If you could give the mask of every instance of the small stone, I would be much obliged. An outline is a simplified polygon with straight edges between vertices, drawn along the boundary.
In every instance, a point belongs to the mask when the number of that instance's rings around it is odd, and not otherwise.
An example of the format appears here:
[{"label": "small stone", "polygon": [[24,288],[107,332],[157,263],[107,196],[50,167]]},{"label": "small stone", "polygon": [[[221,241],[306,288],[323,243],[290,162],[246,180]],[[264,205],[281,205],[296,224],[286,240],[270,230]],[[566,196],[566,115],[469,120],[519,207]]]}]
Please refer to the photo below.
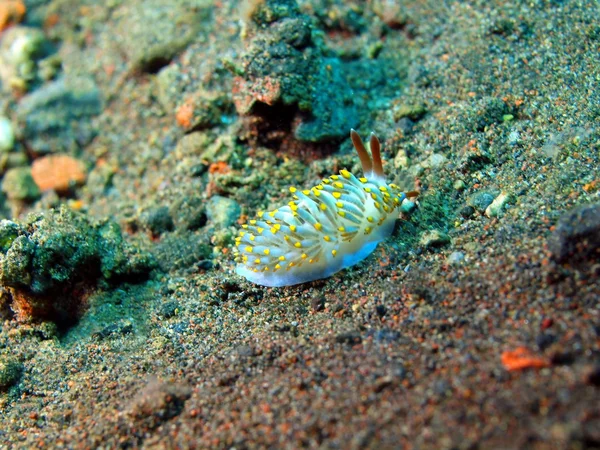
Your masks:
[{"label": "small stone", "polygon": [[474,207],[470,206],[467,205],[460,210],[460,215],[465,218],[469,218],[473,216],[474,215],[476,211]]},{"label": "small stone", "polygon": [[214,226],[219,228],[232,226],[236,223],[241,213],[241,207],[235,200],[217,195],[210,198],[210,199],[207,203],[206,210],[207,216]]},{"label": "small stone", "polygon": [[447,160],[447,159],[443,154],[435,153],[431,155],[422,164],[423,167],[435,169],[442,167]]},{"label": "small stone", "polygon": [[62,152],[67,153],[76,152],[89,143],[97,133],[97,126],[91,119],[102,111],[102,97],[100,89],[92,78],[67,76],[47,83],[21,99],[16,110],[19,129],[29,148],[33,151],[40,154]]},{"label": "small stone", "polygon": [[403,118],[408,118],[414,121],[416,121],[423,117],[427,112],[426,106],[423,104],[417,103],[419,104],[403,104],[398,107],[394,109],[393,114],[394,120],[397,121]]},{"label": "small stone", "polygon": [[447,261],[449,264],[453,264],[454,265],[459,264],[464,261],[465,257],[465,253],[458,251],[454,251],[448,256]]},{"label": "small stone", "polygon": [[186,230],[195,230],[201,228],[206,224],[207,220],[205,209],[204,202],[200,197],[186,196],[181,196],[181,197],[173,200],[170,207],[170,213],[176,228]]},{"label": "small stone", "polygon": [[467,201],[467,205],[471,206],[481,213],[484,213],[487,208],[494,200],[496,196],[494,193],[487,191],[480,191],[470,196]]},{"label": "small stone", "polygon": [[485,211],[485,215],[489,217],[497,217],[502,215],[506,207],[513,199],[511,195],[505,192],[503,192],[497,196],[491,204],[487,207]]},{"label": "small stone", "polygon": [[175,300],[170,300],[160,306],[158,310],[158,315],[165,319],[168,319],[176,315],[179,307],[180,307],[179,302]]},{"label": "small stone", "polygon": [[8,170],[5,174],[2,183],[2,190],[7,196],[11,200],[27,202],[32,202],[38,199],[41,195],[40,191],[33,178],[29,167],[16,167]]},{"label": "small stone", "polygon": [[458,179],[453,183],[453,187],[456,191],[460,191],[459,192],[464,190],[466,186],[465,182],[462,180]]},{"label": "small stone", "polygon": [[6,170],[17,167],[21,167],[29,165],[29,159],[26,153],[21,151],[11,151],[13,152],[4,153],[0,152],[0,173],[4,173]]},{"label": "small stone", "polygon": [[401,148],[396,155],[394,159],[394,167],[398,169],[399,168],[405,169],[409,167],[410,163],[407,153],[405,149]]},{"label": "small stone", "polygon": [[451,242],[449,236],[445,233],[439,230],[430,230],[424,233],[423,233],[420,240],[420,244],[426,248],[436,248],[444,246]]},{"label": "small stone", "polygon": [[165,232],[173,230],[174,224],[168,208],[167,206],[162,206],[160,207],[152,208],[143,212],[140,217],[140,220],[143,226],[155,236],[157,236]]},{"label": "small stone", "polygon": [[508,144],[512,146],[516,145],[519,143],[520,139],[520,134],[518,131],[514,130],[509,134],[508,139]]},{"label": "small stone", "polygon": [[402,202],[400,208],[400,212],[404,214],[409,214],[413,212],[416,207],[416,202],[412,201],[407,198],[405,198]]},{"label": "small stone", "polygon": [[0,392],[8,390],[12,386],[17,383],[20,378],[23,371],[23,366],[20,362],[13,358],[6,356],[0,356]]},{"label": "small stone", "polygon": [[560,263],[568,262],[579,263],[591,260],[596,260],[600,259],[598,250],[600,249],[600,203],[594,204],[582,205],[563,214],[559,219],[554,231],[548,241],[548,247],[554,260]]},{"label": "small stone", "polygon": [[45,40],[44,33],[39,28],[21,26],[19,25],[10,28],[3,32],[0,44],[0,87],[5,91],[9,91],[12,89],[27,90],[36,77],[37,69],[37,64],[36,59],[40,56]]},{"label": "small stone", "polygon": [[12,124],[9,119],[3,116],[0,116],[0,152],[3,153],[13,150],[15,138],[13,129]]},{"label": "small stone", "polygon": [[316,312],[322,311],[324,308],[325,302],[325,298],[321,296],[316,296],[318,297],[314,297],[311,301],[311,306],[313,311]]},{"label": "small stone", "polygon": [[68,192],[71,186],[84,183],[87,177],[87,172],[85,166],[82,161],[65,154],[58,154],[54,155],[50,155],[39,158],[34,161],[31,168],[31,174],[36,184],[42,191],[53,190],[60,193]]}]

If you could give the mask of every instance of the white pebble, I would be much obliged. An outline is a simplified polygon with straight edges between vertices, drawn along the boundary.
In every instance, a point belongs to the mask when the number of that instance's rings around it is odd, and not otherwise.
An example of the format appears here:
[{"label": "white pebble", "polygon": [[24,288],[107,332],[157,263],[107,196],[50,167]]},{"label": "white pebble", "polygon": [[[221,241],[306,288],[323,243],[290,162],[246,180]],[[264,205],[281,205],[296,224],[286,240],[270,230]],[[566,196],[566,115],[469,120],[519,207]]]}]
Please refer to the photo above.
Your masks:
[{"label": "white pebble", "polygon": [[12,150],[14,146],[15,137],[12,125],[9,119],[0,115],[0,152],[8,152]]}]

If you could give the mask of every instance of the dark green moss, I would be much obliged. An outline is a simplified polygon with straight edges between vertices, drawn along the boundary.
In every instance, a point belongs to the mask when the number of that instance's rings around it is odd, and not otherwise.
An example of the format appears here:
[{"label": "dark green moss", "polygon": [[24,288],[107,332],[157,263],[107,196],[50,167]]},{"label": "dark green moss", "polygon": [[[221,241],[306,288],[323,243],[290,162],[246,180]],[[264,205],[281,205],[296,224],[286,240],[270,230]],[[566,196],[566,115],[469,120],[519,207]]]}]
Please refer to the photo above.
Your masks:
[{"label": "dark green moss", "polygon": [[78,310],[77,299],[81,286],[93,286],[99,283],[109,284],[119,280],[135,280],[147,275],[157,265],[152,256],[133,247],[124,241],[119,226],[111,221],[92,222],[86,215],[64,208],[43,213],[31,214],[23,224],[5,221],[0,228],[0,237],[4,228],[7,248],[0,256],[0,283],[21,299],[29,299],[28,308],[22,308],[21,313],[51,317],[60,309],[62,315],[70,316],[72,310]]},{"label": "dark green moss", "polygon": [[23,371],[23,366],[20,362],[13,358],[5,356],[1,356],[0,359],[0,391],[6,391],[12,386],[17,383],[20,378]]}]

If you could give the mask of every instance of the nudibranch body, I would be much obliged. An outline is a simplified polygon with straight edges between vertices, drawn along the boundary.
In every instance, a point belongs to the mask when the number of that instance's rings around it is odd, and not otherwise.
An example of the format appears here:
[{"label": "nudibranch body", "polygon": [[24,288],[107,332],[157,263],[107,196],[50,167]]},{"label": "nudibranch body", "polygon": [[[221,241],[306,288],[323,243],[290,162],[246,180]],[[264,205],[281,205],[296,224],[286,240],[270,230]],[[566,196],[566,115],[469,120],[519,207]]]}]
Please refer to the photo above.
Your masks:
[{"label": "nudibranch body", "polygon": [[320,184],[305,190],[290,188],[293,198],[287,205],[269,212],[258,212],[258,218],[245,224],[236,239],[237,262],[236,273],[256,284],[273,287],[292,285],[325,278],[366,258],[376,247],[378,243],[392,233],[397,215],[395,211],[407,196],[396,185],[387,183],[383,171],[379,141],[373,133],[370,140],[371,158],[358,134],[352,129],[351,137],[362,164],[364,177],[358,178],[345,169],[323,180]]}]

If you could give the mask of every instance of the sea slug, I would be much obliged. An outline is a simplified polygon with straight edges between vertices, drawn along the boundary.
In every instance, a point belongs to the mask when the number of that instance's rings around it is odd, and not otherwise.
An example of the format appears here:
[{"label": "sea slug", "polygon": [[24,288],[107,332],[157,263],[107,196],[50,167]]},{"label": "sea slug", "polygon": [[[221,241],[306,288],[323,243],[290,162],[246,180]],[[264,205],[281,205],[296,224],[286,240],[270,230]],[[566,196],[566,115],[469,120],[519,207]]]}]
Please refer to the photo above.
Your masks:
[{"label": "sea slug", "polygon": [[415,194],[401,192],[398,186],[386,182],[381,160],[380,143],[375,135],[371,133],[370,142],[371,158],[357,132],[351,129],[351,138],[362,164],[364,177],[358,178],[347,170],[340,170],[339,175],[332,175],[310,189],[302,190],[290,187],[293,198],[287,205],[269,212],[258,212],[258,218],[243,225],[236,240],[236,273],[256,284],[273,287],[292,285],[325,278],[366,258],[376,247],[378,243],[392,233],[397,216],[394,212],[406,197]]}]

